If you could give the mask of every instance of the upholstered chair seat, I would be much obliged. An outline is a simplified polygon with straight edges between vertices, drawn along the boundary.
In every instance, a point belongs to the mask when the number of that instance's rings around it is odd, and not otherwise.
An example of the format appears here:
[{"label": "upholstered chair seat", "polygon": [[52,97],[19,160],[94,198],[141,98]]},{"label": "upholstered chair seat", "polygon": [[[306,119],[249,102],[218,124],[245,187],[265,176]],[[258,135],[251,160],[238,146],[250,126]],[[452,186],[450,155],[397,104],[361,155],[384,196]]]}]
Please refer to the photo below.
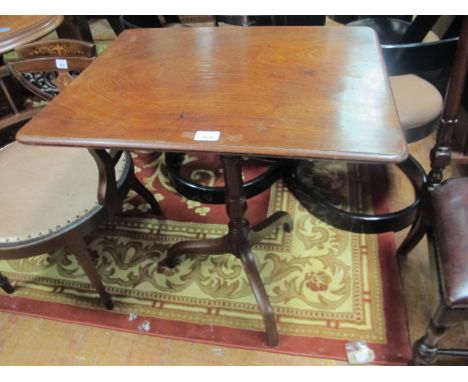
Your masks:
[{"label": "upholstered chair seat", "polygon": [[[30,240],[36,240],[59,234],[68,229],[82,219],[86,219],[99,212],[103,207],[97,203],[98,175],[98,169],[93,158],[86,149],[76,148],[65,148],[23,145],[18,143],[13,143],[0,149],[0,163],[2,178],[2,185],[0,189],[0,214],[1,218],[0,229],[0,245],[17,245]],[[129,164],[124,154],[115,167],[117,184],[128,169]]]},{"label": "upholstered chair seat", "polygon": [[[118,211],[129,190],[133,190],[149,203],[155,215],[159,215],[161,210],[152,193],[143,186],[135,176],[132,158],[128,152],[119,151],[107,152],[101,149],[89,151],[81,148],[32,146],[13,143],[0,149],[0,260],[6,260],[27,258],[51,252],[65,246],[74,255],[107,309],[112,309],[113,304],[92,261],[84,236],[91,232],[108,217]],[[17,54],[23,58],[0,68],[0,77],[12,74],[11,79],[42,101],[49,101],[93,61],[95,46],[82,41],[55,40],[24,45]],[[14,293],[14,288],[6,276],[0,273],[0,288],[7,293]],[[66,60],[67,66],[57,69],[57,59]],[[11,102],[11,108],[15,117],[20,109]],[[42,86],[42,81],[29,81],[34,78],[47,79],[47,86]],[[12,121],[0,119],[0,129]],[[11,101],[12,97],[3,86],[5,98]],[[31,118],[33,114],[27,114],[21,121]],[[64,52],[70,52],[65,56],[54,56]]]},{"label": "upholstered chair seat", "polygon": [[455,178],[447,181],[436,189],[431,195],[433,206],[433,215],[437,217],[433,220],[436,248],[436,259],[440,281],[441,292],[440,294],[443,304],[453,309],[459,308],[468,309],[468,236],[465,231],[468,226],[468,178]]},{"label": "upholstered chair seat", "polygon": [[430,255],[432,296],[433,305],[431,311],[431,320],[426,330],[426,334],[414,343],[413,350],[413,357],[412,364],[419,365],[430,365],[435,363],[440,355],[447,356],[468,357],[468,349],[464,348],[458,349],[440,347],[441,340],[449,329],[468,320],[468,237],[465,230],[468,225],[468,177],[450,179],[435,187],[430,194],[431,205],[430,222],[430,228],[428,234]]},{"label": "upholstered chair seat", "polygon": [[443,105],[443,99],[439,91],[430,83],[417,75],[407,74],[408,75],[391,76],[390,81],[393,94],[401,125],[407,134],[413,128],[419,128],[423,125],[429,124],[433,122],[437,123],[439,117],[442,111]]}]

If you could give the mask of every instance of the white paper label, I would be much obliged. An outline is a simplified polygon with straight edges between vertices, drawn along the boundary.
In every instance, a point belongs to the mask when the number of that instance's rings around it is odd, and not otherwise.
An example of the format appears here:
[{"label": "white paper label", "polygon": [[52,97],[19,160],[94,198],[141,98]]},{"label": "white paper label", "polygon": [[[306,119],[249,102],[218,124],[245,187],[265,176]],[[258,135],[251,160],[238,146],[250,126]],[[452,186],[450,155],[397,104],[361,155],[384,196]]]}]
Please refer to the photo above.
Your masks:
[{"label": "white paper label", "polygon": [[194,140],[197,141],[218,141],[220,136],[220,131],[198,131],[195,133]]},{"label": "white paper label", "polygon": [[56,59],[56,67],[59,69],[68,69],[67,59]]}]

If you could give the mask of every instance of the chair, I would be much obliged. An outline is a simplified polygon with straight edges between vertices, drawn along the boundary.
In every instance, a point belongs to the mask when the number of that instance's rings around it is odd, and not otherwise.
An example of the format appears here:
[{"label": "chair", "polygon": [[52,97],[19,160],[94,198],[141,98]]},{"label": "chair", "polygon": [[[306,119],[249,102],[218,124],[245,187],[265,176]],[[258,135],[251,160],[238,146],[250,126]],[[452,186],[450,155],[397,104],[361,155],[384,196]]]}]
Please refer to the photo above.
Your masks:
[{"label": "chair", "polygon": [[443,171],[450,163],[450,147],[453,131],[457,123],[457,118],[468,68],[468,17],[464,17],[462,29],[456,55],[455,62],[445,100],[444,110],[438,132],[435,147],[430,151],[431,167],[425,187],[424,207],[418,235],[412,235],[413,248],[426,232],[427,232],[430,252],[431,268],[433,274],[437,300],[429,325],[424,336],[415,342],[413,349],[413,365],[429,365],[435,363],[439,355],[458,356],[468,357],[468,349],[439,349],[439,342],[450,328],[468,319],[468,242],[466,231],[468,220],[468,177],[447,179],[443,182]]},{"label": "chair", "polygon": [[[427,137],[437,127],[443,104],[442,95],[433,84],[417,75],[449,68],[453,60],[458,37],[453,37],[438,41],[428,42],[413,42],[425,37],[436,20],[432,16],[430,20],[420,17],[412,24],[402,20],[365,19],[347,24],[353,26],[366,26],[375,27],[382,35],[384,26],[389,25],[391,31],[390,35],[393,40],[405,41],[405,44],[381,45],[384,58],[390,78],[390,82],[401,124],[408,144]],[[416,197],[415,201],[405,208],[388,214],[374,215],[345,211],[334,206],[301,180],[300,173],[304,162],[292,162],[286,177],[286,183],[295,196],[313,213],[328,222],[340,228],[356,232],[373,233],[401,230],[411,224],[416,225],[419,218],[421,192],[426,181],[426,174],[421,165],[410,155],[406,161],[398,165],[412,183]],[[410,249],[405,239],[398,251],[406,254]],[[399,37],[395,37],[397,33],[401,33]]]},{"label": "chair", "polygon": [[[1,91],[0,98],[5,100],[0,118],[0,131],[6,135],[5,141],[12,141],[16,130],[42,109],[38,105],[53,98],[59,92],[54,82],[68,82],[88,65],[96,55],[95,45],[84,41],[63,39],[59,40],[39,41],[17,48],[15,52],[20,60],[0,67],[0,85]],[[69,70],[57,69],[54,59],[47,59],[55,56],[67,57]],[[34,66],[45,69],[41,72],[33,70]],[[59,79],[54,78],[59,75]]]},{"label": "chair", "polygon": [[[93,230],[107,217],[119,211],[122,202],[131,187],[148,202],[156,215],[161,213],[160,207],[152,195],[135,177],[132,159],[129,153],[120,151],[92,150],[73,148],[53,148],[23,145],[15,142],[0,149],[1,176],[5,181],[0,189],[0,214],[3,223],[0,227],[0,259],[5,260],[27,258],[66,247],[73,253],[99,295],[102,303],[110,310],[113,306],[111,298],[103,285],[98,273],[93,264],[83,237]],[[48,100],[69,83],[77,71],[83,70],[93,59],[89,58],[61,56],[38,57],[8,64],[8,68],[17,80],[35,95],[44,100]],[[49,85],[55,89],[51,92],[48,85],[43,92],[44,86],[35,87],[27,80],[28,76],[45,78]],[[13,287],[5,276],[0,275],[0,287],[7,293],[13,293]]]},{"label": "chair", "polygon": [[367,26],[375,30],[381,41],[382,51],[390,78],[390,82],[401,123],[407,142],[411,143],[424,138],[434,131],[437,126],[439,117],[442,110],[442,99],[441,92],[444,93],[447,81],[443,81],[444,73],[448,73],[453,59],[458,39],[458,33],[461,20],[460,16],[455,17],[447,31],[441,40],[430,30],[438,20],[440,16],[417,16],[412,23],[398,19],[387,18],[363,19],[348,24],[348,26]]}]

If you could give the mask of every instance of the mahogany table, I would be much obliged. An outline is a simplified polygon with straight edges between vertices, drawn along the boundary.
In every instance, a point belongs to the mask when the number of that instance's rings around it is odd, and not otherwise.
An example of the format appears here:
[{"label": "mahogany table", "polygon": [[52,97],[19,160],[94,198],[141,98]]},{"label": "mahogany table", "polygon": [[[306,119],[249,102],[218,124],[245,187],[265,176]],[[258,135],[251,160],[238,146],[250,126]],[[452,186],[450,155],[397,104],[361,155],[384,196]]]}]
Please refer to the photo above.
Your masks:
[{"label": "mahogany table", "polygon": [[373,31],[366,28],[298,27],[258,27],[254,28],[212,28],[138,29],[126,31],[69,86],[18,133],[17,140],[23,143],[42,145],[75,146],[90,148],[144,149],[185,152],[196,151],[222,154],[225,180],[227,213],[230,219],[228,234],[218,239],[182,242],[171,247],[162,265],[175,266],[177,258],[183,254],[213,254],[232,253],[241,260],[263,317],[269,346],[279,343],[274,313],[257,269],[251,247],[279,225],[292,229],[292,220],[286,212],[278,211],[257,226],[251,227],[245,217],[247,205],[242,185],[240,157],[244,155],[286,158],[322,158],[383,163],[395,163],[406,159],[407,152],[377,39]]},{"label": "mahogany table", "polygon": [[0,18],[0,55],[12,50],[19,46],[36,40],[48,34],[57,28],[63,20],[63,16],[34,16],[30,15],[12,16],[2,16]]}]

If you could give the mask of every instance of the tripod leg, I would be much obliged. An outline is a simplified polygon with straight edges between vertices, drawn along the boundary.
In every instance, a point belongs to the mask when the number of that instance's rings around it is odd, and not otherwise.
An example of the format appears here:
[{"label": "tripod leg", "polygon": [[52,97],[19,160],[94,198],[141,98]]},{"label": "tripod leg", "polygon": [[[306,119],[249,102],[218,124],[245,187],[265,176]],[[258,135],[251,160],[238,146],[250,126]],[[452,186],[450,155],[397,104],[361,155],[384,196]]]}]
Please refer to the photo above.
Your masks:
[{"label": "tripod leg", "polygon": [[178,263],[178,259],[181,255],[194,254],[210,255],[227,253],[231,252],[230,242],[227,235],[222,237],[213,239],[201,240],[185,241],[179,242],[170,247],[165,258],[157,264],[162,267],[174,268]]},{"label": "tripod leg", "polygon": [[267,336],[267,344],[272,347],[278,346],[278,335],[274,313],[264,286],[255,263],[252,251],[248,247],[244,247],[239,254],[250,284],[250,285],[255,297],[264,321],[265,329]]}]

